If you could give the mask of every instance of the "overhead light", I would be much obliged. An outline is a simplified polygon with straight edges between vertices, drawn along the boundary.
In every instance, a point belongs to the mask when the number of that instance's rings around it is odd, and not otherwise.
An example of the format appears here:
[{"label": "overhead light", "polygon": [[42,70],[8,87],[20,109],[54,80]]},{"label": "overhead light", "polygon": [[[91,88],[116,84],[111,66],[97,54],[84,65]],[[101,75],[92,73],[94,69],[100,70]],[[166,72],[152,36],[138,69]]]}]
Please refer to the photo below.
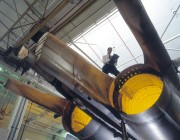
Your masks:
[{"label": "overhead light", "polygon": [[3,68],[1,66],[0,68],[0,72],[3,72]]}]

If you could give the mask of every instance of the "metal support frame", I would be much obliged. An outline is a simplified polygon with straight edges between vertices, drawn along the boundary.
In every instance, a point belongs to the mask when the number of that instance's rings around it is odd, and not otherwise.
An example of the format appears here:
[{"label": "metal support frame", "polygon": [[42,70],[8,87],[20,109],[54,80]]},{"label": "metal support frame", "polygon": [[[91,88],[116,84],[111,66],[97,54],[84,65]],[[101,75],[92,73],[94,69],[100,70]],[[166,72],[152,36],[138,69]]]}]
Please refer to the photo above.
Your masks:
[{"label": "metal support frame", "polygon": [[18,103],[16,105],[11,121],[9,126],[9,128],[10,126],[8,135],[7,140],[15,140],[19,131],[21,123],[22,123],[23,115],[24,117],[25,110],[27,103],[27,99],[20,97],[19,98]]},{"label": "metal support frame", "polygon": [[[33,25],[37,24],[40,26],[36,32],[35,32],[30,36],[33,36],[44,24],[42,26],[42,24],[46,18],[45,15],[48,11],[48,10],[52,10],[47,7],[55,2],[54,1],[50,3],[49,4],[49,0],[47,0],[46,4],[44,8],[44,12],[43,10],[42,13],[39,13],[35,7],[34,8],[35,4],[40,0],[35,0],[31,3],[30,3],[25,0],[24,1],[24,3],[29,7],[22,13],[20,13],[17,8],[17,4],[16,1],[13,0],[13,5],[11,5],[7,2],[4,0],[0,1],[2,2],[8,7],[14,11],[17,15],[17,20],[15,21],[9,17],[2,11],[0,11],[3,16],[8,19],[12,22],[12,26],[10,27],[6,26],[6,24],[2,21],[1,20],[2,25],[8,30],[0,37],[0,42],[5,42],[5,44],[0,47],[2,48],[6,48],[7,50],[9,46],[13,47],[19,44],[17,43],[27,36],[29,30]],[[15,30],[19,29],[20,27],[22,34],[16,34]],[[35,18],[29,14],[29,10],[37,16],[37,18]],[[55,17],[51,15],[46,17],[52,17],[47,19],[49,20],[48,21],[52,18]],[[22,20],[24,19],[28,22],[25,23],[22,23]],[[24,18],[26,17],[30,17],[28,18],[32,21],[27,21],[28,20]],[[62,2],[68,3],[68,1],[64,1]],[[58,6],[61,7],[60,5],[57,5],[56,9]],[[23,27],[26,27],[26,29],[23,29]],[[28,40],[32,37],[30,37],[26,40]],[[52,11],[52,12],[50,14],[54,12]],[[41,21],[41,23],[38,22]],[[47,21],[45,22],[46,24],[47,22]],[[28,26],[30,27],[27,27]]]},{"label": "metal support frame", "polygon": [[20,21],[27,13],[29,10],[29,9],[33,7],[38,0],[35,0],[31,5],[29,8],[28,6],[28,8],[17,21],[13,24],[5,34],[1,37],[0,42],[1,42],[3,38],[9,34],[12,30]]},{"label": "metal support frame", "polygon": [[43,19],[43,22],[35,27],[34,28],[32,32],[31,32],[27,35],[26,36],[26,37],[21,40],[21,41],[16,44],[16,46],[17,46],[21,45],[25,43],[35,34],[45,25],[60,11],[61,10],[69,3],[68,1],[64,1],[62,2],[58,5],[56,7],[47,17]]}]

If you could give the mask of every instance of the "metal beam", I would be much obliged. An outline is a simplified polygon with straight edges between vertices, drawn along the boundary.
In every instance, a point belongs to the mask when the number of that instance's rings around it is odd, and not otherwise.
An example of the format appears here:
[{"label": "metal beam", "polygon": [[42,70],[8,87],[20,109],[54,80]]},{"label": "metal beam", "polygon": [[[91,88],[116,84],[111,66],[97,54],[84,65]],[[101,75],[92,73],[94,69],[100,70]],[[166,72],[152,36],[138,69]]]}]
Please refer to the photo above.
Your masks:
[{"label": "metal beam", "polygon": [[11,27],[12,28],[8,28],[10,29],[0,38],[0,43],[2,41],[5,36],[6,36],[11,32],[15,25],[17,25],[18,21],[19,23],[21,19],[26,15],[29,10],[29,9],[33,7],[38,0],[35,0],[31,5],[29,8],[28,6],[28,8],[22,15]]},{"label": "metal beam", "polygon": [[96,0],[88,0],[87,3],[86,3],[74,13],[66,20],[54,29],[52,29],[52,33],[55,34],[70,22],[74,20],[76,18],[89,7],[96,2],[98,1]]},{"label": "metal beam", "polygon": [[54,10],[45,18],[43,19],[41,23],[34,27],[34,29],[27,35],[26,36],[26,37],[21,40],[21,41],[16,44],[16,46],[17,46],[21,45],[25,43],[34,35],[44,26],[58,13],[69,3],[67,0],[63,0],[60,4],[58,4]]}]

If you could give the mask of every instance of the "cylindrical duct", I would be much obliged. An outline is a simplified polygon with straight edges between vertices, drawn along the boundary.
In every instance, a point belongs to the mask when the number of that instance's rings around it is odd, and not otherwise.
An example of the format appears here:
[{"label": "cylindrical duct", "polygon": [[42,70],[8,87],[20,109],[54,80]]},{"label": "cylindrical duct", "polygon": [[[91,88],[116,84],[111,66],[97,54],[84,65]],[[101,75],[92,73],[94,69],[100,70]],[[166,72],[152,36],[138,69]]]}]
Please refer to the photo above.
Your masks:
[{"label": "cylindrical duct", "polygon": [[66,104],[65,109],[64,109],[62,118],[63,124],[66,130],[78,137],[79,139],[84,140],[121,140],[121,138],[119,137],[115,137],[114,133],[111,131],[106,127],[105,127],[95,120],[93,119],[88,115],[80,109],[77,107],[71,105],[73,104]]},{"label": "cylindrical duct", "polygon": [[[145,60],[145,64],[149,64],[154,68],[160,72],[161,72],[161,80],[163,83],[163,88],[160,96],[155,102],[152,107],[146,109],[148,110],[155,107],[155,106],[162,112],[165,116],[165,118],[179,130],[180,130],[180,113],[179,109],[180,103],[180,93],[179,95],[180,89],[180,80],[177,75],[177,73],[168,53],[165,48],[155,29],[148,16],[145,10],[141,1],[139,0],[114,0],[115,3],[122,16],[134,35],[140,46],[143,52]],[[122,109],[120,105],[120,104],[116,106]],[[170,127],[168,131],[170,130],[172,126],[168,126]],[[165,131],[164,135],[168,134]],[[121,102],[121,99],[119,99],[119,102]],[[146,116],[147,118],[150,116]],[[169,138],[164,138],[167,139]]]},{"label": "cylindrical duct", "polygon": [[[156,71],[152,67],[144,65],[135,65],[126,69],[119,74],[111,86],[110,95],[112,95],[110,99],[112,106],[114,106],[116,110],[123,112],[122,116],[127,123],[130,127],[132,131],[133,131],[142,137],[142,139],[151,140],[177,140],[180,136],[179,131],[175,123],[169,116],[166,112],[162,110],[162,106],[167,109],[171,99],[169,94],[169,89],[165,86],[161,75]],[[160,107],[161,104],[161,109]]]},{"label": "cylindrical duct", "polygon": [[62,98],[52,95],[46,94],[30,86],[26,85],[23,83],[12,78],[8,78],[8,80],[4,87],[23,97],[28,99],[50,110],[59,114],[62,114],[62,111],[67,101],[66,99]]},{"label": "cylindrical duct", "polygon": [[39,41],[39,45],[36,50],[36,54],[37,58],[36,65],[37,65],[42,69],[53,76],[71,89],[75,89],[83,93],[85,93],[97,100],[106,104],[109,104],[108,95],[108,91],[109,87],[113,80],[113,78],[112,78],[107,75],[103,73],[97,68],[95,67],[76,52],[66,45],[60,40],[51,34],[49,33],[45,33]]},{"label": "cylindrical duct", "polygon": [[7,88],[19,95],[28,99],[52,111],[62,115],[62,119],[64,127],[67,131],[71,133],[80,139],[89,140],[98,140],[102,139],[113,140],[121,140],[120,136],[119,138],[114,136],[114,132],[109,129],[95,120],[93,119],[83,111],[64,98],[58,97],[51,95],[45,94],[40,91],[33,88],[18,81],[11,78],[10,77],[5,85],[6,89]]},{"label": "cylindrical duct", "polygon": [[155,68],[162,71],[162,72],[170,65],[171,61],[171,60],[160,38],[159,37],[157,32],[154,27],[145,10],[141,1],[142,0],[114,0],[115,3],[118,9],[128,26],[131,30],[140,46],[143,52],[144,56],[145,64],[149,64],[151,65]]}]

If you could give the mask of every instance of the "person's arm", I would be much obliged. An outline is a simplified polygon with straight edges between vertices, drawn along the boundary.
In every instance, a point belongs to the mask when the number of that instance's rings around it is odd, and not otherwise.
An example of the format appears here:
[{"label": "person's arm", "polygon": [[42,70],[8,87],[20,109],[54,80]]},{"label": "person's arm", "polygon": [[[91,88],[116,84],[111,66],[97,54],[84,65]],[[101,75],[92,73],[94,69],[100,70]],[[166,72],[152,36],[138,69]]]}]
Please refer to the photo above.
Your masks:
[{"label": "person's arm", "polygon": [[102,61],[105,65],[109,60],[109,55],[107,54],[108,55],[105,55],[102,57]]}]

